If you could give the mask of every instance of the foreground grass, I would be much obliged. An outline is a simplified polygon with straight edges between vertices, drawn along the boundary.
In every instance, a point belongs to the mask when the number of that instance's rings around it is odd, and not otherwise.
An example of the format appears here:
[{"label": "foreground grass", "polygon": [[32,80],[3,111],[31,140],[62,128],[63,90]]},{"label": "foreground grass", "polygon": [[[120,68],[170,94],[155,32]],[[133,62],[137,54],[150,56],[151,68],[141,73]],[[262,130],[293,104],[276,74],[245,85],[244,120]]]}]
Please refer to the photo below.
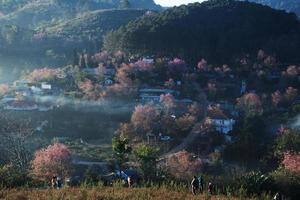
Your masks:
[{"label": "foreground grass", "polygon": [[187,192],[181,192],[171,191],[167,189],[161,188],[162,189],[154,188],[137,188],[131,189],[125,188],[103,187],[96,187],[94,188],[72,188],[57,190],[49,189],[45,190],[33,189],[20,189],[4,190],[0,191],[0,199],[15,200],[44,200],[42,199],[51,200],[91,200],[166,200],[164,199],[173,200],[197,200],[201,199],[206,200],[237,200],[241,198],[228,197],[217,195],[210,196],[206,194],[194,196]]}]

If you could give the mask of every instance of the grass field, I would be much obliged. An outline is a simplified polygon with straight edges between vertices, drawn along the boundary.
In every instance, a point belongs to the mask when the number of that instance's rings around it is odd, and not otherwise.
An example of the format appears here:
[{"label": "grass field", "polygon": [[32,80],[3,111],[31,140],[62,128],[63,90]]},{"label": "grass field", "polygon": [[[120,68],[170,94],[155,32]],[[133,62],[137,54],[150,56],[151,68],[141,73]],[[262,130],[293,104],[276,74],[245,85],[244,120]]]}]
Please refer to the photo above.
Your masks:
[{"label": "grass field", "polygon": [[2,190],[0,193],[0,199],[15,200],[74,200],[115,200],[197,200],[230,200],[247,199],[227,196],[214,195],[210,196],[206,194],[194,196],[187,192],[181,192],[167,189],[163,188],[138,188],[130,189],[126,188],[106,187],[96,187],[92,188],[73,188],[57,190],[50,189],[46,190],[30,189],[24,189]]}]

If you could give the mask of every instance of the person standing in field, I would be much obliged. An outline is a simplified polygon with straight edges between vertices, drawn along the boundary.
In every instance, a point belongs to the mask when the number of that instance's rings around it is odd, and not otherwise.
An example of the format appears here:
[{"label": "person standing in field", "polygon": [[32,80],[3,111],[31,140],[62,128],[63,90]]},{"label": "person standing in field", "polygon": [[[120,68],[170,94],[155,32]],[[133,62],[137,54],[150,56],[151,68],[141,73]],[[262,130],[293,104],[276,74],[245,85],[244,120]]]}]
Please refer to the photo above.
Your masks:
[{"label": "person standing in field", "polygon": [[201,194],[204,190],[204,181],[203,176],[200,176],[199,179],[199,188],[201,192]]},{"label": "person standing in field", "polygon": [[197,177],[195,176],[194,176],[191,183],[192,191],[193,195],[196,195],[196,193],[199,188],[199,181]]},{"label": "person standing in field", "polygon": [[208,192],[211,196],[213,193],[213,184],[210,182],[209,181],[208,188]]},{"label": "person standing in field", "polygon": [[131,188],[133,183],[132,180],[132,179],[129,175],[127,179],[128,187]]},{"label": "person standing in field", "polygon": [[51,186],[54,190],[55,189],[57,188],[57,177],[55,176],[53,176],[51,180]]}]

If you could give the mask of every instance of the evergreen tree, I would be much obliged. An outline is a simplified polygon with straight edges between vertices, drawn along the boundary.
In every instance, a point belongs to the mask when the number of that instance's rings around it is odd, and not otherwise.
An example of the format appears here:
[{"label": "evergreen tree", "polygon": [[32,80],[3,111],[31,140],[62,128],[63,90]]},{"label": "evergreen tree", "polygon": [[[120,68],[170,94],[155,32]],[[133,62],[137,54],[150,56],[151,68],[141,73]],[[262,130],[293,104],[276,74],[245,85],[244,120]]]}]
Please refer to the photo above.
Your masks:
[{"label": "evergreen tree", "polygon": [[82,68],[86,68],[86,62],[85,55],[86,54],[82,53],[79,60],[79,67]]},{"label": "evergreen tree", "polygon": [[131,5],[130,4],[129,0],[121,0],[120,3],[119,7],[122,9],[126,9],[130,8]]},{"label": "evergreen tree", "polygon": [[131,153],[132,149],[129,144],[129,140],[125,138],[115,137],[112,140],[112,146],[114,157],[116,160],[119,166],[120,174],[121,176],[121,172],[124,164],[128,159],[129,154]]},{"label": "evergreen tree", "polygon": [[137,159],[141,166],[141,169],[145,178],[145,179],[149,179],[155,176],[156,174],[156,161],[157,157],[158,149],[152,147],[150,146],[142,145],[136,149],[135,152]]},{"label": "evergreen tree", "polygon": [[73,66],[78,66],[79,64],[80,59],[78,53],[76,49],[74,49],[73,54]]}]

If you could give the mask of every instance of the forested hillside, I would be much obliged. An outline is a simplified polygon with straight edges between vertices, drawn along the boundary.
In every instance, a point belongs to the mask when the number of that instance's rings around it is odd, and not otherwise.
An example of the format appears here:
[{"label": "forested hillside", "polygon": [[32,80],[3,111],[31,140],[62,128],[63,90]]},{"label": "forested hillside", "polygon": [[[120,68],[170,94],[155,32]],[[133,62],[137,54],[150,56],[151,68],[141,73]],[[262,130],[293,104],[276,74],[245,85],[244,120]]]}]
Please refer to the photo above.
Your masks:
[{"label": "forested hillside", "polygon": [[135,10],[131,9],[129,10],[98,10],[100,11],[87,12],[80,16],[76,18],[64,22],[58,23],[53,26],[41,29],[37,35],[41,36],[40,40],[43,42],[48,41],[58,41],[59,44],[64,43],[64,46],[75,48],[84,48],[95,51],[99,50],[101,48],[103,37],[107,32],[111,30],[115,30],[121,26],[126,24],[131,21],[145,14],[145,10]]},{"label": "forested hillside", "polygon": [[74,48],[79,48],[86,49],[90,51],[97,51],[102,45],[102,37],[109,31],[114,30],[141,16],[146,12],[145,9],[155,10],[161,7],[156,5],[153,0],[145,0],[141,1],[133,0],[0,0],[0,54],[5,54],[14,55],[20,52],[45,54],[47,50],[53,56],[56,52],[60,51],[61,55],[72,52]]},{"label": "forested hillside", "polygon": [[75,48],[82,49],[86,49],[90,51],[96,51],[101,48],[103,36],[109,31],[118,29],[120,26],[125,25],[130,21],[142,16],[145,12],[144,10],[125,9],[121,10],[112,9],[114,10],[103,10],[86,12],[78,17],[69,20],[56,22],[51,26],[41,26],[36,30],[32,30],[13,25],[0,26],[0,41],[1,45],[0,50],[4,53],[14,54],[18,52],[35,53],[43,54],[47,51],[64,54],[70,54]]},{"label": "forested hillside", "polygon": [[256,53],[257,49],[263,48],[275,55],[281,60],[299,60],[300,45],[299,22],[295,15],[273,9],[268,7],[253,3],[228,0],[212,0],[200,4],[198,3],[172,8],[158,14],[149,15],[130,23],[125,27],[123,27],[118,30],[107,35],[105,42],[105,48],[110,51],[123,50],[128,52],[155,55],[160,55],[179,56],[188,60],[195,62],[203,57],[208,59],[212,62],[227,62],[238,56],[248,53]]},{"label": "forested hillside", "polygon": [[30,28],[34,28],[40,25],[56,22],[60,20],[64,20],[72,18],[85,12],[90,11],[105,9],[152,9],[150,10],[160,9],[160,6],[156,5],[153,0],[145,0],[141,1],[133,0],[70,0],[19,0],[21,1],[13,0],[1,0],[0,3],[0,21],[2,24],[12,24],[24,27]]},{"label": "forested hillside", "polygon": [[298,0],[249,0],[247,1],[256,2],[262,4],[267,5],[273,8],[278,9],[285,10],[289,12],[293,12],[300,16],[300,1]]}]

